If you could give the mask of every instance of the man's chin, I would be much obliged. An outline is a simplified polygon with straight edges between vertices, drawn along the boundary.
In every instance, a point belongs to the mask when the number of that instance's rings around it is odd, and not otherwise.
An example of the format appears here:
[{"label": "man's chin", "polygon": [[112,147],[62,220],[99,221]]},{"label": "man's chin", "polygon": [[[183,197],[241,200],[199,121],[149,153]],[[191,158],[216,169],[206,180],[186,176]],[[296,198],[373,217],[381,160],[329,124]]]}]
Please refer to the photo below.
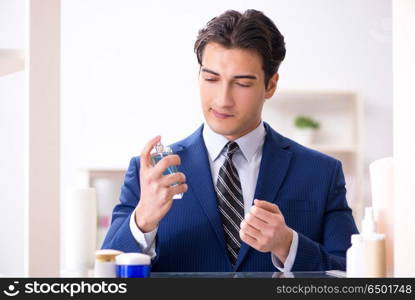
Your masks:
[{"label": "man's chin", "polygon": [[215,124],[212,122],[207,122],[208,126],[212,129],[211,130],[218,134],[225,136],[236,136],[238,131],[236,126],[234,126],[223,124]]}]

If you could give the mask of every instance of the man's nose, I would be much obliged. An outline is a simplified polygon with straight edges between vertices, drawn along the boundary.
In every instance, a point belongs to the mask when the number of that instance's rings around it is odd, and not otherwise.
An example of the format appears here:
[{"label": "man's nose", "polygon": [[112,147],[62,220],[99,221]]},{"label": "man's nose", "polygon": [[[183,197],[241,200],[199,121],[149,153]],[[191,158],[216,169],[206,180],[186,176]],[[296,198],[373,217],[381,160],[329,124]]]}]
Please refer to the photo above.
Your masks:
[{"label": "man's nose", "polygon": [[234,105],[234,102],[232,94],[231,85],[227,83],[223,83],[225,84],[222,84],[221,88],[216,98],[216,104],[220,107],[229,107]]}]

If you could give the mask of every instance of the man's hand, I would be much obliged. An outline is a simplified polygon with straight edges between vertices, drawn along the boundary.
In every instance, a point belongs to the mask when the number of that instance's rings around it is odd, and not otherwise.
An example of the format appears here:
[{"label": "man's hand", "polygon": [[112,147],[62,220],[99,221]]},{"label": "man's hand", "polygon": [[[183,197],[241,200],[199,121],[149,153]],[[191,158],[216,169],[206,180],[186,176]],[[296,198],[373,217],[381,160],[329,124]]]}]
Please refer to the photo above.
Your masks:
[{"label": "man's hand", "polygon": [[[173,195],[186,192],[188,187],[185,183],[186,179],[184,174],[180,172],[163,176],[163,172],[169,167],[175,165],[180,165],[180,157],[177,155],[169,155],[163,158],[153,167],[151,159],[151,149],[160,141],[161,137],[157,136],[148,142],[141,153],[140,160],[140,190],[141,188],[140,200],[135,211],[135,220],[137,225],[142,232],[149,232],[155,229],[161,220],[171,208],[173,201]],[[183,183],[174,186],[170,186],[178,182]]]},{"label": "man's hand", "polygon": [[278,206],[269,202],[255,199],[253,206],[240,225],[240,234],[241,240],[257,250],[263,252],[272,252],[284,264],[290,249],[293,237],[293,230],[286,225],[285,220]]}]

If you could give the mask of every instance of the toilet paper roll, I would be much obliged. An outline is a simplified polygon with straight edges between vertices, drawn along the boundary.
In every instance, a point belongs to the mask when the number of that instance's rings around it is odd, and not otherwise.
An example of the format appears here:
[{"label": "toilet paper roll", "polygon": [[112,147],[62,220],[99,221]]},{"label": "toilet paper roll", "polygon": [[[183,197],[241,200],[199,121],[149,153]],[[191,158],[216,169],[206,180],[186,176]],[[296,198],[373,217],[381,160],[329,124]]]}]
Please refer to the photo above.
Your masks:
[{"label": "toilet paper roll", "polygon": [[377,225],[376,231],[386,235],[386,268],[387,276],[393,276],[393,234],[394,214],[393,207],[394,201],[393,197],[394,193],[394,165],[392,156],[373,161],[369,166],[371,183],[372,197],[372,205],[374,212]]}]

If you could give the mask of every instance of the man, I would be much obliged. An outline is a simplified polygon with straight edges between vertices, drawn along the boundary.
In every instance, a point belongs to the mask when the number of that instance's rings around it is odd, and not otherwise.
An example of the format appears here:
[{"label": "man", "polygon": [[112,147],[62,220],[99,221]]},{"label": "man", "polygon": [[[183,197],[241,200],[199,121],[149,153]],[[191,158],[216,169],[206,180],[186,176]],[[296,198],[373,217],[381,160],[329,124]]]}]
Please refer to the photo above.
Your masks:
[{"label": "man", "polygon": [[[200,32],[194,47],[200,65],[199,82],[205,124],[189,137],[172,145],[175,155],[168,155],[153,167],[149,152],[160,140],[159,136],[149,141],[139,157],[132,158],[121,192],[120,203],[114,208],[111,226],[102,247],[130,252],[143,252],[152,256],[152,271],[179,272],[214,271],[312,271],[334,269],[345,270],[345,253],[350,244],[350,235],[358,232],[345,198],[346,190],[341,164],[338,160],[304,147],[280,135],[260,119],[264,101],[273,96],[279,79],[278,68],[285,56],[285,40],[272,21],[259,11],[248,10],[244,13],[228,11],[210,21]],[[171,165],[179,165],[179,173],[163,176],[163,172]],[[184,192],[183,198],[174,200],[173,195]]]}]

